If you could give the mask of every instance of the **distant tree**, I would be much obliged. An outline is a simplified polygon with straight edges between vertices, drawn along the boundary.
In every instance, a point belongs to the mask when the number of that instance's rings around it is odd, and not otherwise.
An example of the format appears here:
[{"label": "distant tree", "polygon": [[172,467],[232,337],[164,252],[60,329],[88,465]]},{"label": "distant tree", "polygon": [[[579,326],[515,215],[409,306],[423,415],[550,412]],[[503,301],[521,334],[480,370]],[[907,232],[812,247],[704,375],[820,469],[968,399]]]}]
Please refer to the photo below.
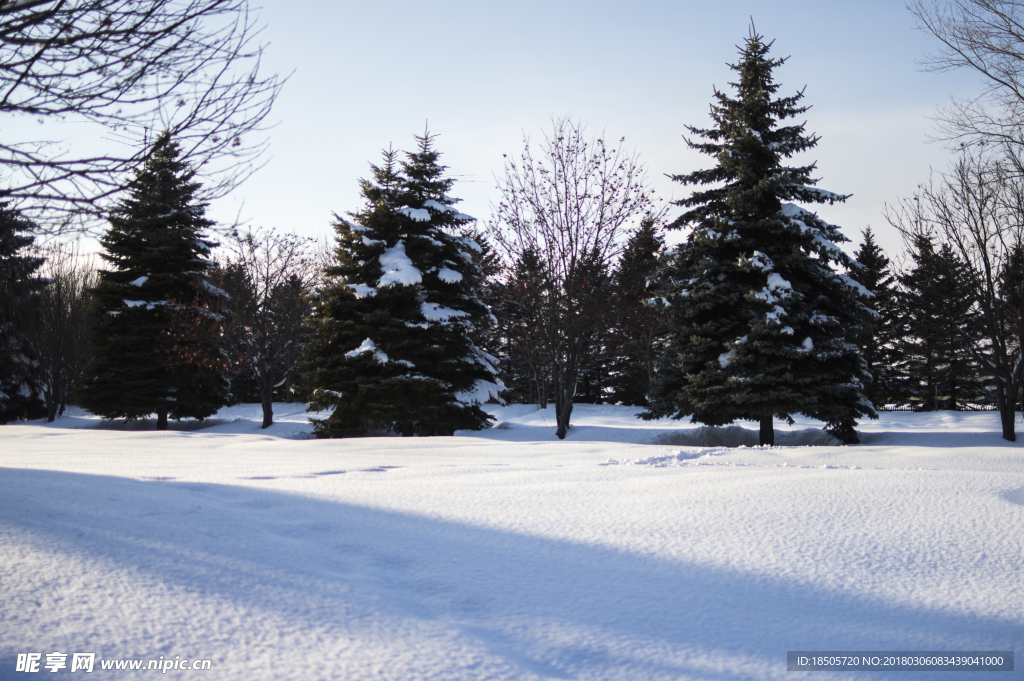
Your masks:
[{"label": "distant tree", "polygon": [[311,250],[310,240],[289,234],[281,234],[268,230],[257,230],[235,235],[229,242],[227,259],[220,271],[217,284],[229,294],[225,304],[232,312],[226,331],[229,341],[229,351],[236,366],[256,383],[263,411],[263,429],[273,424],[273,396],[275,388],[285,385],[296,374],[306,340],[306,325],[311,312],[307,296],[316,276],[316,262]]},{"label": "distant tree", "polygon": [[871,228],[867,227],[863,232],[863,240],[854,257],[861,266],[857,273],[857,279],[874,295],[868,304],[877,316],[872,319],[864,336],[856,339],[872,379],[865,387],[864,392],[867,398],[878,407],[901,402],[906,395],[905,378],[899,371],[900,357],[900,344],[903,332],[897,281],[891,269],[890,260],[876,241]]},{"label": "distant tree", "polygon": [[535,249],[526,249],[490,291],[490,303],[497,320],[493,335],[494,341],[490,347],[500,362],[502,380],[507,389],[506,398],[514,403],[536,403],[540,409],[546,408],[550,397],[551,370],[543,327],[544,299],[548,292],[547,270]]},{"label": "distant tree", "polygon": [[636,155],[626,152],[620,139],[617,147],[606,142],[603,137],[587,139],[583,126],[568,119],[554,119],[552,132],[544,137],[536,158],[528,138],[519,160],[506,159],[503,177],[499,181],[502,198],[497,208],[494,225],[496,242],[509,262],[516,263],[531,250],[544,269],[543,286],[537,328],[541,331],[550,375],[559,438],[566,437],[580,378],[592,359],[590,354],[601,346],[595,339],[606,322],[607,307],[599,290],[607,284],[607,273],[623,247],[623,236],[653,209],[652,191],[646,186],[645,172]]},{"label": "distant tree", "polygon": [[45,407],[47,421],[51,422],[63,414],[88,363],[90,289],[96,285],[96,269],[82,257],[76,242],[57,244],[45,250],[45,263],[42,270],[44,284],[38,297],[38,312],[29,328],[28,340],[35,360],[34,371]]},{"label": "distant tree", "polygon": [[39,387],[35,370],[36,358],[32,351],[28,335],[38,316],[39,294],[44,282],[35,274],[43,262],[42,258],[28,254],[34,240],[30,235],[35,225],[5,201],[0,201],[0,424],[16,419],[33,418],[41,416],[42,406],[38,396]]},{"label": "distant tree", "polygon": [[911,241],[919,234],[930,234],[936,242],[936,252],[949,251],[959,262],[957,278],[963,278],[972,319],[962,328],[975,365],[989,381],[990,394],[1001,414],[1002,437],[1010,442],[1015,440],[1016,405],[1024,379],[1024,362],[1021,358],[1023,310],[1009,302],[1006,297],[1012,291],[1004,285],[1004,277],[1012,266],[1015,251],[1024,239],[1024,178],[1019,171],[1023,164],[1011,148],[1004,147],[993,152],[978,153],[968,150],[940,180],[923,187],[917,195],[890,209],[887,218]]},{"label": "distant tree", "polygon": [[88,150],[78,143],[33,138],[16,140],[8,128],[0,145],[0,166],[9,181],[8,195],[40,223],[52,229],[67,226],[82,229],[101,223],[111,197],[117,195],[152,149],[146,143],[147,131],[169,130],[177,142],[181,159],[216,179],[203,189],[205,200],[224,194],[252,172],[267,143],[258,136],[281,85],[277,77],[259,73],[263,46],[256,42],[259,29],[244,0],[0,0],[0,114],[6,120],[19,115],[54,125],[66,121],[105,126],[108,135],[127,141],[98,151],[93,144]]},{"label": "distant tree", "polygon": [[612,332],[617,318],[616,292],[610,265],[595,253],[581,260],[576,268],[575,279],[567,289],[568,294],[565,299],[565,308],[575,310],[578,315],[587,319],[588,333],[579,333],[578,340],[576,389],[572,397],[572,402],[598,404],[605,402],[610,388],[609,381],[617,351],[613,346]]},{"label": "distant tree", "polygon": [[97,286],[92,290],[94,323],[91,334],[91,360],[80,385],[77,402],[104,418],[138,419],[156,413],[158,429],[167,429],[167,418],[205,418],[213,414],[229,400],[225,361],[219,346],[221,319],[219,311],[224,292],[211,285],[206,276],[214,264],[209,258],[212,244],[202,233],[214,223],[205,218],[206,204],[195,200],[200,185],[194,181],[195,171],[179,159],[177,146],[166,133],[159,137],[148,161],[138,170],[127,197],[120,201],[110,217],[110,228],[100,242],[106,251],[100,256],[110,268],[99,270]]},{"label": "distant tree", "polygon": [[947,243],[935,249],[931,235],[917,232],[908,245],[913,268],[900,277],[906,329],[900,352],[903,372],[909,378],[906,388],[912,404],[929,411],[943,409],[958,410],[984,401],[982,382],[972,351],[978,322],[975,312],[974,297],[962,263]]},{"label": "distant tree", "polygon": [[319,437],[361,436],[376,430],[391,430],[407,435],[452,435],[456,430],[484,428],[491,418],[480,406],[500,393],[495,359],[472,343],[478,327],[490,323],[490,312],[478,296],[482,276],[474,256],[480,245],[458,234],[471,219],[453,207],[458,200],[448,195],[455,181],[445,176],[429,133],[417,138],[419,147],[398,167],[395,152],[385,152],[382,166],[373,166],[373,181],[362,181],[365,209],[335,221],[337,235],[336,264],[325,272],[330,280],[315,299],[311,341],[306,358],[308,379],[314,388],[310,402],[311,410],[332,410],[328,418],[312,420]]},{"label": "distant tree", "polygon": [[864,334],[873,315],[866,304],[872,294],[842,269],[854,274],[859,266],[835,244],[847,240],[836,228],[791,201],[831,204],[846,198],[814,187],[813,166],[783,166],[785,159],[815,146],[818,138],[806,135],[803,125],[782,125],[808,109],[798,105],[803,93],[778,99],[772,71],[786,61],[768,58],[769,46],[751,29],[738,64],[731,67],[738,76],[735,99],[717,90],[711,114],[716,126],[707,130],[687,128],[705,141],[688,144],[717,161],[715,167],[672,178],[699,190],[677,203],[687,211],[671,224],[671,228],[693,227],[687,241],[676,248],[658,277],[676,287],[670,297],[672,336],[661,366],[647,418],[691,416],[694,421],[717,426],[741,419],[760,422],[760,445],[774,445],[773,417],[791,420],[798,412],[827,423],[827,430],[846,443],[857,442],[856,417],[878,415],[862,393],[869,375],[853,339]]},{"label": "distant tree", "polygon": [[646,406],[656,370],[657,362],[663,354],[668,330],[668,317],[657,290],[648,284],[659,269],[659,259],[664,250],[664,242],[659,233],[656,219],[648,216],[631,236],[615,271],[614,322],[609,343],[613,357],[611,368],[611,401],[628,405]]}]

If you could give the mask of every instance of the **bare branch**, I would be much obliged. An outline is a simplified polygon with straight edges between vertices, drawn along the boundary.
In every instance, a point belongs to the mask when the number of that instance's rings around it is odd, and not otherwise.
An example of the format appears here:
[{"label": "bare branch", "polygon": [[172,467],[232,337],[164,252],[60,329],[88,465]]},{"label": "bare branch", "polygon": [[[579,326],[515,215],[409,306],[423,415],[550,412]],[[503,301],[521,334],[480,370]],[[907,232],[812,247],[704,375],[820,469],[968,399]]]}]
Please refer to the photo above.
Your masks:
[{"label": "bare branch", "polygon": [[[182,158],[204,175],[204,202],[222,196],[254,172],[267,145],[265,120],[283,82],[276,75],[264,76],[259,69],[264,45],[258,42],[260,31],[244,0],[18,0],[0,3],[0,114],[30,116],[42,121],[89,123],[97,136],[128,131],[142,136],[168,130],[182,149]],[[84,152],[98,147],[98,139],[70,143],[51,140],[0,140],[0,170],[6,170],[3,195],[18,202],[24,212],[51,230],[75,217],[77,230],[93,228],[150,148],[143,139],[134,147],[112,143],[100,154]]]},{"label": "bare branch", "polygon": [[1024,319],[1023,292],[1011,290],[1010,282],[1024,281],[1024,272],[1012,271],[1024,264],[1024,160],[1005,147],[1003,156],[967,152],[940,181],[923,186],[915,197],[887,209],[887,219],[911,243],[916,235],[926,235],[950,246],[964,264],[982,332],[972,339],[974,354],[995,380],[996,400],[1003,417],[1003,437],[1014,440],[1014,412],[1024,376]]},{"label": "bare branch", "polygon": [[512,265],[530,253],[538,259],[544,271],[544,288],[538,321],[552,373],[559,438],[566,436],[579,369],[586,357],[607,305],[602,296],[610,265],[619,254],[629,230],[654,211],[652,192],[646,185],[645,171],[636,153],[624,150],[621,139],[617,145],[608,144],[602,136],[588,138],[582,125],[566,118],[555,118],[551,131],[535,150],[527,137],[519,161],[507,159],[499,186],[502,195],[492,226],[497,244]]}]

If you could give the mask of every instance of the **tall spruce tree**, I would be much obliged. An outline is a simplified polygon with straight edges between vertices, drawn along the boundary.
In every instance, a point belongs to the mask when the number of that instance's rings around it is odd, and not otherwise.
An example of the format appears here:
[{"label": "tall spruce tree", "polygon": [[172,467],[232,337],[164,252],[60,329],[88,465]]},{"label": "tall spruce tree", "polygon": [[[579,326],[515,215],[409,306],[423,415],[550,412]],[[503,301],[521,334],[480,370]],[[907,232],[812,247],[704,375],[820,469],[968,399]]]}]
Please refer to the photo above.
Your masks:
[{"label": "tall spruce tree", "polygon": [[900,341],[903,335],[896,279],[890,268],[890,260],[876,241],[871,228],[867,227],[863,232],[863,240],[854,257],[862,267],[858,273],[858,279],[874,296],[868,303],[877,316],[871,321],[865,335],[856,339],[873,380],[865,388],[865,395],[876,406],[901,403],[906,396],[905,379],[898,369],[900,362]]},{"label": "tall spruce tree", "polygon": [[687,144],[718,161],[714,168],[672,177],[675,181],[700,188],[678,204],[687,210],[670,227],[693,227],[688,239],[675,250],[659,277],[677,287],[670,297],[672,337],[661,366],[647,418],[690,415],[693,421],[717,426],[741,419],[760,423],[760,444],[774,444],[773,417],[787,419],[797,412],[825,422],[829,431],[846,443],[857,442],[856,417],[878,417],[862,392],[869,375],[853,339],[864,333],[873,314],[866,304],[871,294],[853,278],[836,270],[856,271],[860,267],[835,244],[847,240],[838,229],[792,202],[832,204],[847,197],[815,188],[814,165],[787,167],[783,160],[814,147],[819,138],[805,134],[804,125],[781,125],[808,110],[799,104],[804,92],[778,99],[772,71],[786,60],[768,58],[769,46],[751,29],[737,64],[731,67],[738,75],[735,98],[716,90],[711,114],[716,126],[710,129],[687,128],[702,141]]},{"label": "tall spruce tree", "polygon": [[6,202],[0,200],[0,423],[22,418],[35,418],[46,413],[39,398],[34,367],[35,359],[26,335],[38,312],[39,295],[44,283],[36,274],[44,259],[28,254],[35,238],[28,234],[34,230],[34,224]]},{"label": "tall spruce tree", "polygon": [[328,418],[312,420],[318,437],[360,436],[376,430],[396,431],[404,435],[450,435],[460,429],[481,429],[492,419],[479,406],[500,392],[495,359],[472,343],[476,328],[493,322],[490,312],[477,294],[482,277],[474,256],[478,245],[458,232],[471,218],[453,207],[457,200],[448,195],[455,181],[445,176],[430,134],[417,137],[418,149],[399,165],[394,152],[385,152],[383,165],[373,167],[373,181],[361,181],[365,207],[348,219],[337,217],[334,227],[337,233],[336,264],[325,272],[332,279],[315,304],[312,339],[305,363],[314,390],[309,404],[312,410],[332,409]]},{"label": "tall spruce tree", "polygon": [[110,228],[100,241],[105,251],[101,256],[110,269],[101,269],[93,293],[92,361],[84,374],[78,392],[78,403],[105,418],[140,419],[156,413],[158,430],[167,428],[167,419],[207,418],[228,401],[228,383],[224,377],[224,362],[218,347],[221,291],[212,286],[205,277],[214,265],[208,258],[213,244],[202,233],[214,223],[205,217],[206,205],[194,198],[201,185],[194,181],[195,171],[178,159],[179,150],[168,134],[159,136],[145,164],[138,170],[126,196],[109,216]]}]

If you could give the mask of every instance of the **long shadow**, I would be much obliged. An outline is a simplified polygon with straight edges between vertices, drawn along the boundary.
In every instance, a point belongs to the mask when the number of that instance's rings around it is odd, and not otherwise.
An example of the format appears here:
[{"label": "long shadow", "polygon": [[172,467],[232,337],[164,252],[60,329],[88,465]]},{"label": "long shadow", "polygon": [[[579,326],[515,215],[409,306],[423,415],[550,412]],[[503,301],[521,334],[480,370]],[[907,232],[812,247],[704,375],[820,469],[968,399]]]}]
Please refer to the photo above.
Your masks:
[{"label": "long shadow", "polygon": [[[703,679],[714,681],[785,678],[786,650],[1010,650],[1024,642],[1020,621],[975,617],[882,602],[763,575],[636,554],[606,548],[269,491],[223,485],[134,480],[38,470],[0,469],[0,533],[51,548],[55,557],[74,556],[130,571],[174,591],[218,599],[257,617],[269,615],[325,638],[354,636],[369,623],[399,623],[437,637],[441,651],[453,640],[500,661],[510,670],[506,678],[597,679]],[[32,631],[31,620],[2,614],[4,608],[23,608],[27,596],[17,587],[26,576],[15,574],[5,591],[0,623],[20,622],[30,630],[0,634],[0,639],[43,650],[103,648],[105,657],[139,657],[140,650],[119,650],[110,640],[61,640],[52,629]],[[387,678],[379,660],[361,671],[356,658],[307,678]],[[226,659],[250,654],[241,638],[236,644],[210,642],[210,650],[165,652]],[[834,676],[843,679],[934,679],[934,673],[873,672]],[[0,678],[29,678],[12,672],[17,649],[0,647]],[[452,659],[452,670],[430,678],[478,679]],[[268,669],[236,678],[293,678],[284,671]],[[176,629],[197,626],[184,622],[157,633],[173,643]],[[995,679],[991,675],[961,672],[956,679]],[[72,591],[65,598],[89,597]],[[214,671],[208,678],[230,678]]]}]

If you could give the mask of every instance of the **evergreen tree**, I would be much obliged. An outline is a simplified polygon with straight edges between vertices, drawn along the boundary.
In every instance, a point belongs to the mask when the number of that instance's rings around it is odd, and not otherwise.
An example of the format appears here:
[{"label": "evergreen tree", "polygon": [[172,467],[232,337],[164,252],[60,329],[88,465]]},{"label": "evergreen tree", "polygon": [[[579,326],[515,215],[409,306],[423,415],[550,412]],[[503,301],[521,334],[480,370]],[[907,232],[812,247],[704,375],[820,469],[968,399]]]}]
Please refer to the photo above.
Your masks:
[{"label": "evergreen tree", "polygon": [[656,220],[650,217],[643,221],[638,229],[630,237],[614,275],[615,284],[614,307],[615,322],[610,341],[614,356],[611,365],[611,401],[622,404],[647,406],[657,361],[663,352],[668,329],[666,312],[660,302],[652,304],[656,291],[647,285],[658,269],[660,257],[664,249],[664,243],[658,232]]},{"label": "evergreen tree", "polygon": [[577,379],[573,402],[599,404],[606,400],[606,390],[610,389],[609,380],[616,354],[611,334],[616,320],[615,290],[613,278],[608,265],[595,250],[583,256],[567,281],[567,285],[558,302],[563,317],[570,318],[575,315],[587,320],[587,324],[572,334],[559,334],[559,343],[565,346],[576,345],[576,352],[564,354],[570,361],[574,355],[577,366]]},{"label": "evergreen tree", "polygon": [[35,359],[26,335],[38,312],[39,293],[45,283],[36,274],[44,259],[26,254],[35,240],[27,234],[34,229],[34,225],[6,202],[0,200],[0,424],[16,419],[35,418],[45,414],[39,395],[34,369]]},{"label": "evergreen tree", "polygon": [[471,219],[453,207],[458,200],[447,195],[455,181],[445,177],[430,135],[425,133],[399,169],[393,151],[385,152],[382,166],[373,166],[373,181],[361,181],[365,208],[348,219],[337,217],[334,227],[337,233],[336,264],[325,272],[332,278],[316,302],[313,320],[313,337],[306,359],[310,382],[315,388],[309,405],[312,410],[334,409],[326,419],[312,420],[318,437],[359,436],[375,430],[399,431],[404,435],[450,435],[460,429],[481,429],[492,419],[479,407],[502,389],[496,378],[496,360],[473,344],[474,330],[493,321],[478,293],[482,276],[473,256],[480,246],[457,232]]},{"label": "evergreen tree", "polygon": [[208,256],[213,243],[205,238],[202,231],[214,224],[205,217],[206,205],[194,199],[201,185],[193,180],[196,172],[178,159],[178,147],[166,133],[158,138],[149,156],[109,219],[111,226],[101,240],[105,252],[100,256],[110,268],[100,270],[93,296],[92,360],[83,377],[78,396],[80,405],[106,418],[140,419],[156,412],[158,430],[167,428],[167,418],[208,418],[229,400],[224,361],[219,349],[220,301],[223,292],[211,285],[205,276],[214,267]]},{"label": "evergreen tree", "polygon": [[670,297],[672,337],[661,366],[647,418],[691,415],[693,421],[719,426],[740,419],[760,422],[760,444],[774,444],[773,416],[789,420],[795,412],[821,420],[842,442],[856,442],[855,418],[878,416],[861,391],[870,376],[853,340],[863,334],[873,315],[865,303],[871,294],[854,279],[835,270],[854,271],[858,266],[834,243],[846,240],[839,230],[791,201],[832,204],[847,197],[814,188],[813,165],[794,167],[782,165],[785,159],[814,147],[819,138],[805,134],[803,125],[781,125],[808,110],[798,104],[804,93],[777,99],[773,71],[785,60],[768,58],[769,46],[752,30],[733,69],[738,75],[735,99],[717,90],[711,112],[716,128],[688,130],[704,140],[689,146],[717,160],[715,168],[672,177],[675,181],[700,187],[691,196],[676,203],[687,210],[670,227],[693,227],[688,240],[677,248],[659,277],[677,287]]},{"label": "evergreen tree", "polygon": [[889,259],[875,240],[872,230],[869,226],[863,233],[863,240],[854,257],[861,266],[857,271],[857,278],[874,296],[868,303],[877,316],[872,320],[867,331],[857,342],[873,379],[865,388],[865,395],[876,406],[899,403],[906,397],[905,381],[898,369],[900,340],[903,335],[895,275],[891,272]]},{"label": "evergreen tree", "polygon": [[[999,296],[997,303],[999,310],[998,317],[1004,338],[1008,339],[1021,338],[1021,326],[1024,322],[1024,244],[1017,243],[1012,249],[1000,273],[998,290]],[[1019,403],[1024,404],[1024,399]]]},{"label": "evergreen tree", "polygon": [[551,369],[544,325],[545,298],[550,290],[547,271],[536,249],[528,247],[519,255],[508,273],[493,289],[491,307],[498,321],[495,330],[495,353],[500,362],[502,380],[507,390],[503,397],[514,403],[536,403],[540,409],[546,408],[551,395]]},{"label": "evergreen tree", "polygon": [[942,409],[956,410],[986,401],[980,372],[972,352],[978,322],[972,310],[973,297],[962,263],[947,243],[936,251],[931,237],[925,233],[913,236],[910,252],[914,267],[900,278],[907,330],[901,346],[901,370],[907,377],[907,391],[910,402],[923,410],[932,411]]}]

